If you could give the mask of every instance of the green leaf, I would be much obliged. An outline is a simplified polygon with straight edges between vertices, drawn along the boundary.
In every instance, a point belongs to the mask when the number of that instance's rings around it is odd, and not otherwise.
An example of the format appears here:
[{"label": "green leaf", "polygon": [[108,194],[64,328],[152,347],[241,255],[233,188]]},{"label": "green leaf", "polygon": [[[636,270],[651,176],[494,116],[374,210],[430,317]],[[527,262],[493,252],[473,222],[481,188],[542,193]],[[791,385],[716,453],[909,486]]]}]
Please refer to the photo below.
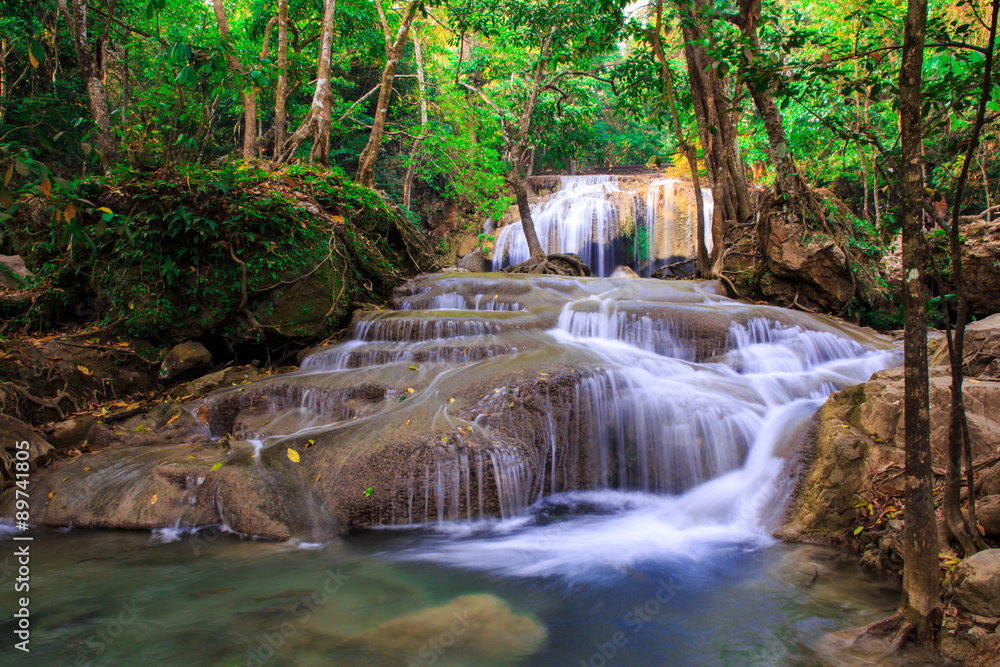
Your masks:
[{"label": "green leaf", "polygon": [[220,461],[216,463],[215,463],[210,470],[210,472],[213,472],[220,468],[224,465],[224,462]]},{"label": "green leaf", "polygon": [[33,68],[37,69],[44,60],[45,58],[45,53],[43,45],[37,40],[32,40],[29,45],[28,52],[30,62]]},{"label": "green leaf", "polygon": [[859,526],[854,529],[853,534],[855,535],[859,535],[863,530],[863,526]]}]

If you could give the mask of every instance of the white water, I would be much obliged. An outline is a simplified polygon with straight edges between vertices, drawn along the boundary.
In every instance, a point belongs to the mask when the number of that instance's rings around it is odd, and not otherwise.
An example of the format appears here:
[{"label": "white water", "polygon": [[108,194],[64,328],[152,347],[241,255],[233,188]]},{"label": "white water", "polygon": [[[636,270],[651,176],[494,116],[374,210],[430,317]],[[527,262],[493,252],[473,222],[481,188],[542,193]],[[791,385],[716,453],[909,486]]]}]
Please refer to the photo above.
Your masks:
[{"label": "white water", "polygon": [[605,490],[549,494],[543,482],[529,513],[509,520],[437,525],[443,539],[428,539],[397,557],[453,564],[515,576],[556,576],[575,578],[618,570],[665,556],[696,559],[721,546],[754,546],[766,543],[792,486],[786,470],[786,450],[832,390],[866,380],[875,371],[899,363],[898,352],[867,349],[857,342],[827,331],[814,331],[757,318],[731,326],[726,351],[717,361],[694,363],[692,352],[662,319],[655,326],[650,318],[631,320],[615,310],[619,302],[602,299],[598,309],[576,310],[583,300],[566,304],[555,328],[547,333],[559,343],[599,353],[607,365],[602,374],[585,380],[579,393],[580,413],[593,421]]},{"label": "white water", "polygon": [[[543,250],[547,253],[571,253],[580,256],[597,276],[607,276],[619,265],[628,265],[642,275],[647,275],[660,264],[695,256],[697,240],[697,216],[694,201],[677,197],[678,189],[691,187],[676,179],[652,178],[641,188],[622,189],[618,176],[560,176],[561,188],[548,199],[531,205],[532,219]],[[521,221],[503,227],[496,235],[492,266],[494,270],[528,260],[529,253]],[[710,190],[702,189],[705,214],[703,222],[708,250],[712,249],[711,226],[713,206]],[[631,230],[631,237],[624,232]]]}]

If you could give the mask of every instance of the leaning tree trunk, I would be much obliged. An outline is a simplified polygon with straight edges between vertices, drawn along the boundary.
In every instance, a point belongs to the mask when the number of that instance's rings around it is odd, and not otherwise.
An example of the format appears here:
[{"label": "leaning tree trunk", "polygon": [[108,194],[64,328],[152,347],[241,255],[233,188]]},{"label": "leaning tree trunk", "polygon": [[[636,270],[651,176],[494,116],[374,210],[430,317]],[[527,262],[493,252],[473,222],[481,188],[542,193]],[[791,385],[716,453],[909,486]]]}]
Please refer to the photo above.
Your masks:
[{"label": "leaning tree trunk", "polygon": [[91,113],[96,126],[97,143],[103,168],[107,172],[108,165],[116,160],[119,151],[111,129],[101,65],[91,52],[87,32],[87,0],[72,0],[73,9],[71,13],[65,0],[58,0],[59,9],[67,20],[73,41],[79,72],[85,83]]},{"label": "leaning tree trunk", "polygon": [[381,76],[379,95],[368,141],[360,156],[356,180],[359,184],[374,186],[374,167],[381,145],[387,119],[387,114],[395,75],[410,27],[416,15],[418,4],[416,0],[411,0],[404,10],[401,19],[401,23],[394,41],[390,42],[390,37],[381,4],[381,0],[375,0],[382,21],[385,34],[385,43],[386,63]]},{"label": "leaning tree trunk", "polygon": [[[252,82],[246,80],[246,71],[232,50],[227,47],[226,57],[232,75],[239,90],[244,112],[243,160],[253,160],[257,155],[257,101]],[[214,11],[220,33],[224,40],[230,35],[230,29],[224,6],[223,0],[213,0]]]},{"label": "leaning tree trunk", "polygon": [[320,49],[317,60],[317,80],[309,111],[299,127],[288,139],[280,149],[276,149],[275,159],[280,162],[287,162],[294,156],[302,142],[311,134],[313,135],[313,146],[310,156],[325,164],[329,154],[329,135],[332,113],[332,90],[330,81],[334,22],[336,4],[335,0],[327,0],[324,5],[324,10],[321,29]]},{"label": "leaning tree trunk", "polygon": [[901,134],[903,196],[902,200],[904,341],[905,503],[903,595],[900,609],[906,627],[912,627],[921,639],[929,639],[940,612],[937,553],[936,521],[933,494],[933,479],[929,432],[929,401],[927,351],[926,295],[924,285],[925,254],[922,233],[922,200],[924,196],[921,163],[922,130],[921,115],[921,74],[927,15],[927,0],[908,0],[899,87],[899,114]]}]

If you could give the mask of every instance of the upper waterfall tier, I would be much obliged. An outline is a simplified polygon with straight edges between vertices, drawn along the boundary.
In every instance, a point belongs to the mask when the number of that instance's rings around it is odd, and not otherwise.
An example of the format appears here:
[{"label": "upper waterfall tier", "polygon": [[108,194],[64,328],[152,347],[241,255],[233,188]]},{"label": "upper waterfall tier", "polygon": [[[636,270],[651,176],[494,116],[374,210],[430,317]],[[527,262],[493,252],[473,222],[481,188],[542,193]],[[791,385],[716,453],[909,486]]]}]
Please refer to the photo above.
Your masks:
[{"label": "upper waterfall tier", "polygon": [[[692,183],[682,180],[649,176],[624,177],[601,175],[586,176],[559,176],[559,188],[552,193],[531,198],[532,217],[542,248],[548,253],[571,253],[580,256],[597,276],[608,276],[619,265],[630,266],[640,275],[647,276],[660,266],[696,256],[698,218]],[[497,231],[492,261],[494,270],[528,260],[529,252],[516,207],[512,207],[512,213],[505,217],[506,224]],[[703,189],[705,234],[707,247],[711,250],[711,222],[713,209],[711,191]]]}]

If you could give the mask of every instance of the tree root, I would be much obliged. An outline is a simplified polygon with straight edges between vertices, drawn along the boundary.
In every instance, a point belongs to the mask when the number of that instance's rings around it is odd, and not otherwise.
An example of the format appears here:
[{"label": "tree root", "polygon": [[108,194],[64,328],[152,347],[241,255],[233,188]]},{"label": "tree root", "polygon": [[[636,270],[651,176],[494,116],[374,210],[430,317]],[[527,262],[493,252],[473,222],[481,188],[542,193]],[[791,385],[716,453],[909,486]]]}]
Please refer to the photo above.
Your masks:
[{"label": "tree root", "polygon": [[503,273],[510,273],[540,275],[552,275],[582,277],[592,276],[591,269],[574,255],[566,254],[551,254],[541,259],[533,258],[519,264],[503,269]]}]

